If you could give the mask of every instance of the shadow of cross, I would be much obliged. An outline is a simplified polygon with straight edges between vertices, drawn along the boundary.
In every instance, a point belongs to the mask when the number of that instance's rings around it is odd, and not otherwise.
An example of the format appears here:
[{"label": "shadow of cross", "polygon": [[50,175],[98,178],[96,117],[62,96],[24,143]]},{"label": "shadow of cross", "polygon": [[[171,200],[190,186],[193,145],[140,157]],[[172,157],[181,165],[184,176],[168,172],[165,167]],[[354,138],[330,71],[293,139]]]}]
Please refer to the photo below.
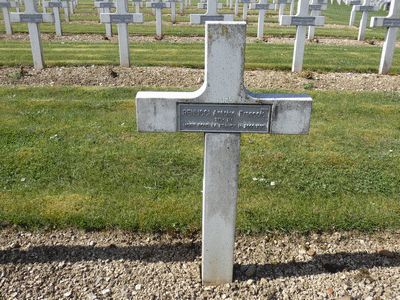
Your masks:
[{"label": "shadow of cross", "polygon": [[250,132],[284,134],[308,134],[313,100],[309,95],[273,94],[253,94],[244,87],[244,60],[246,37],[246,22],[213,22],[206,22],[205,77],[204,84],[199,90],[192,92],[138,92],[136,98],[138,132],[165,132],[196,131],[205,132],[203,195],[202,240],[202,280],[205,285],[228,283],[232,281],[233,269],[233,253],[235,237],[236,209],[237,200],[240,140],[240,133]]}]

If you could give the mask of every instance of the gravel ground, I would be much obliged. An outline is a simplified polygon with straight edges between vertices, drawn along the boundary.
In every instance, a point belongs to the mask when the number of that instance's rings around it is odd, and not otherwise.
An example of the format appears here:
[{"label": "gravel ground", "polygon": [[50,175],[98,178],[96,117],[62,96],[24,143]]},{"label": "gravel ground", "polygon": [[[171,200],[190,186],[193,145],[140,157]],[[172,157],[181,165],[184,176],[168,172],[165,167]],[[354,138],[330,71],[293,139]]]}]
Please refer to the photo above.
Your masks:
[{"label": "gravel ground", "polygon": [[201,253],[201,236],[197,233],[181,234],[170,231],[164,234],[153,234],[123,231],[87,232],[73,229],[55,230],[48,232],[27,232],[12,228],[0,230],[0,299],[211,299],[378,299],[400,299],[400,232],[379,232],[363,234],[356,232],[314,233],[309,235],[287,234],[272,234],[252,236],[237,234],[235,248],[234,283],[218,286],[202,286],[200,275]]}]

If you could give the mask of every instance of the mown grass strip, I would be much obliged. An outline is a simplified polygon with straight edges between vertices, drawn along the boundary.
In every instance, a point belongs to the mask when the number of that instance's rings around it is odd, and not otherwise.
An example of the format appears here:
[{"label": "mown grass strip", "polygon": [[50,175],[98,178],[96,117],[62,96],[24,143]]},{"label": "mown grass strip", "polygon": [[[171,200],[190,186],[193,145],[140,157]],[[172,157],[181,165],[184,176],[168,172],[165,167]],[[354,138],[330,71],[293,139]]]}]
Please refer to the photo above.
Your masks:
[{"label": "mown grass strip", "polygon": [[[303,69],[331,72],[378,72],[382,48],[378,47],[346,46],[334,46],[306,45]],[[204,44],[198,43],[185,44],[181,43],[131,43],[130,47],[131,55],[131,64],[138,66],[176,66],[198,68],[204,68]],[[91,43],[69,42],[62,43],[58,42],[43,42],[45,63],[50,66],[105,65],[119,65],[118,43]],[[293,51],[293,45],[265,44],[251,43],[246,45],[246,69],[268,69],[291,70]],[[0,55],[0,65],[6,66],[25,65],[33,65],[30,42],[0,41],[1,50]],[[400,73],[400,51],[396,50],[394,56],[391,73]]]},{"label": "mown grass strip", "polygon": [[[203,135],[199,133],[136,133],[134,97],[139,88],[49,87],[0,87],[0,224],[15,224],[29,228],[75,226],[86,229],[100,229],[114,227],[145,230],[161,230],[169,226],[184,230],[190,228],[198,229],[201,225]],[[400,169],[393,166],[400,165],[400,94],[394,93],[331,92],[310,92],[314,100],[310,135],[304,136],[242,134],[238,213],[237,227],[244,232],[261,232],[271,230],[297,230],[303,232],[314,230],[373,230],[379,228],[400,228]]]}]

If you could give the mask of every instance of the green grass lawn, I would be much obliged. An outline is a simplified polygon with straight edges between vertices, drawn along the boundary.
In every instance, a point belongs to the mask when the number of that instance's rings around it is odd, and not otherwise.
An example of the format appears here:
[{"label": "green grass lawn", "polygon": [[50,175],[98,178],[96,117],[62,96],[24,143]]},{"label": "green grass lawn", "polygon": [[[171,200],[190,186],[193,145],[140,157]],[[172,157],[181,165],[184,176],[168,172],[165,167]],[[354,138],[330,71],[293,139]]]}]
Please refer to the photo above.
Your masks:
[{"label": "green grass lawn", "polygon": [[[0,87],[0,225],[14,224],[29,228],[45,228],[71,226],[87,229],[122,228],[159,231],[169,226],[182,230],[201,228],[203,137],[202,133],[136,133],[134,94],[143,88],[45,87]],[[314,100],[310,134],[306,136],[242,134],[237,228],[244,232],[262,232],[275,229],[305,232],[312,230],[345,230],[349,229],[372,230],[379,228],[399,228],[400,196],[400,95],[395,93],[337,92],[314,92],[310,93]],[[277,184],[271,187],[271,180]]]},{"label": "green grass lawn", "polygon": [[[334,46],[306,45],[302,69],[327,72],[378,72],[382,48],[380,47],[350,46]],[[108,65],[119,65],[119,52],[117,43],[51,42],[43,42],[44,60],[48,66]],[[198,68],[204,68],[204,44],[198,43],[183,44],[179,43],[157,43],[130,43],[131,65],[140,66],[176,66]],[[245,68],[250,69],[267,69],[290,70],[292,65],[293,45],[288,45],[257,43],[247,43],[246,48]],[[18,41],[0,41],[2,49],[0,53],[0,65],[6,66],[33,65],[30,43]],[[400,74],[400,51],[396,49],[391,70],[392,74]]]}]

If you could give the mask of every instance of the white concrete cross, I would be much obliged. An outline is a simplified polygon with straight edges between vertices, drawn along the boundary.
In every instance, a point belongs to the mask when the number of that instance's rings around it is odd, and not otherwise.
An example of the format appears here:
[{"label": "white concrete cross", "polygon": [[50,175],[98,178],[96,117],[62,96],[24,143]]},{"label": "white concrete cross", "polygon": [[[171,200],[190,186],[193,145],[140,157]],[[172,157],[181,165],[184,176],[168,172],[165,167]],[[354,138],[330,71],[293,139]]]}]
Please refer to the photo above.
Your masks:
[{"label": "white concrete cross", "polygon": [[219,14],[217,11],[218,0],[207,0],[207,12],[204,14],[190,14],[190,23],[193,24],[205,24],[206,21],[233,21],[235,17],[231,14]]},{"label": "white concrete cross", "polygon": [[146,2],[146,0],[128,0],[130,1],[134,3],[135,3],[135,7],[136,11],[134,12],[139,13],[140,13],[140,5],[142,2]]},{"label": "white concrete cross", "polygon": [[36,0],[25,0],[25,13],[10,13],[11,22],[18,23],[28,23],[28,28],[29,32],[33,58],[34,67],[37,69],[41,69],[45,68],[43,53],[42,41],[40,31],[39,23],[54,23],[54,13],[39,13],[36,4]]},{"label": "white concrete cross", "polygon": [[0,6],[2,9],[3,16],[6,32],[7,35],[12,35],[13,33],[10,17],[10,13],[9,8],[13,7],[15,8],[19,6],[17,1],[13,1],[11,2],[7,0],[0,0]]},{"label": "white concrete cross", "polygon": [[390,6],[389,12],[387,17],[372,17],[370,27],[387,27],[387,29],[383,47],[382,52],[379,70],[379,74],[388,74],[391,68],[398,32],[400,25],[400,0],[392,0]]},{"label": "white concrete cross", "polygon": [[68,6],[67,2],[63,1],[62,3],[60,0],[53,0],[49,1],[43,1],[43,7],[46,8],[51,8],[53,9],[55,22],[56,34],[58,36],[62,36],[62,29],[60,13],[60,8],[63,8],[68,10]]},{"label": "white concrete cross", "polygon": [[256,0],[238,0],[239,3],[243,3],[243,20],[244,22],[247,18],[248,12],[249,3],[251,5],[253,2],[255,5]]},{"label": "white concrete cross", "polygon": [[[320,16],[321,12],[322,11],[327,10],[327,0],[311,0],[310,4],[309,5],[309,9],[311,12],[311,16]],[[315,31],[315,26],[309,26],[308,33],[308,39],[311,40],[313,39]]]},{"label": "white concrete cross", "polygon": [[292,0],[275,0],[273,2],[275,5],[279,5],[279,15],[283,15],[284,13],[284,11],[286,4],[291,4],[292,2]]},{"label": "white concrete cross", "polygon": [[360,22],[359,29],[358,40],[361,41],[365,40],[365,35],[367,24],[369,11],[378,11],[380,7],[378,6],[380,5],[370,5],[371,0],[364,0],[362,5],[354,5],[353,8],[356,11],[362,11],[362,16]]},{"label": "white concrete cross", "polygon": [[[99,0],[101,1],[95,0],[94,6],[99,9],[98,10],[100,15],[103,13],[109,14],[111,13],[110,9],[113,8],[115,8],[115,4],[109,0]],[[106,31],[106,35],[107,37],[111,37],[112,35],[112,23],[110,22],[106,23],[105,22]]]},{"label": "white concrete cross", "polygon": [[[207,9],[207,0],[200,0],[200,2],[198,4],[198,9]],[[223,9],[223,4],[219,2],[217,2],[217,10],[222,9]]]},{"label": "white concrete cross", "polygon": [[144,23],[144,17],[143,13],[129,13],[127,10],[127,0],[116,0],[116,13],[100,13],[100,23],[118,23],[118,36],[119,46],[120,62],[120,66],[125,67],[129,67],[130,65],[129,34],[128,29],[128,23]]},{"label": "white concrete cross", "polygon": [[320,16],[314,17],[309,15],[309,4],[308,0],[299,0],[298,5],[297,14],[293,16],[294,15],[280,15],[279,18],[280,25],[295,25],[297,26],[292,66],[292,72],[301,72],[302,68],[307,29],[307,26],[323,26],[325,18],[324,16]]},{"label": "white concrete cross", "polygon": [[162,9],[165,8],[170,8],[171,6],[172,5],[168,2],[164,3],[160,1],[162,0],[156,0],[153,2],[147,2],[146,5],[147,8],[151,8],[155,9],[156,13],[156,36],[157,38],[161,38],[162,36]]},{"label": "white concrete cross", "polygon": [[171,21],[174,22],[176,21],[176,2],[182,3],[184,1],[182,0],[165,0],[165,2],[170,2],[171,4]]},{"label": "white concrete cross", "polygon": [[138,92],[136,96],[137,124],[139,132],[169,132],[190,131],[205,132],[202,231],[202,280],[205,285],[228,283],[232,281],[236,218],[240,141],[240,133],[250,132],[285,134],[308,134],[311,115],[312,100],[309,95],[271,94],[253,94],[244,87],[244,60],[246,37],[246,22],[213,22],[206,22],[205,61],[205,77],[203,86],[195,92]]},{"label": "white concrete cross", "polygon": [[[59,0],[64,3],[64,2],[66,3],[62,6],[64,9],[65,19],[66,22],[69,22],[70,20],[70,13],[68,8],[69,2],[72,0]],[[65,4],[67,6],[64,8]]]},{"label": "white concrete cross", "polygon": [[353,26],[354,24],[356,13],[356,9],[355,11],[354,5],[359,5],[361,4],[361,0],[345,0],[345,4],[347,5],[351,5],[353,6],[350,14],[349,26]]},{"label": "white concrete cross", "polygon": [[274,9],[274,5],[272,3],[270,4],[267,3],[267,0],[260,0],[260,2],[258,3],[251,3],[250,5],[250,9],[257,9],[259,10],[258,23],[257,37],[258,39],[262,39],[263,38],[264,24],[266,10],[272,10]]}]

